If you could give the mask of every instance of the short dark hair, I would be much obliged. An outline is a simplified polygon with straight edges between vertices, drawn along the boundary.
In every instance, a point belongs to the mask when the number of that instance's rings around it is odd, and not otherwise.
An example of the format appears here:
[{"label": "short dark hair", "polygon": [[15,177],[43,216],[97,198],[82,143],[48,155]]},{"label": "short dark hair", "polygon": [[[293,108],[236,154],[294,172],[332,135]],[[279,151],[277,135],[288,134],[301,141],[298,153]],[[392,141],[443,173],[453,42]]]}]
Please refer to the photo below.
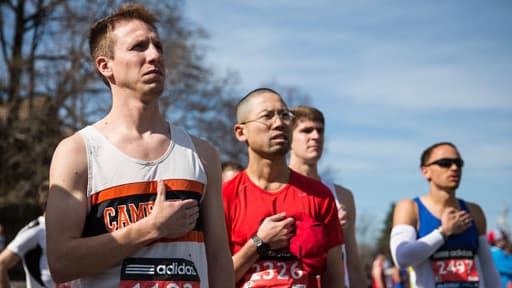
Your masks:
[{"label": "short dark hair", "polygon": [[290,111],[294,114],[294,118],[293,129],[295,129],[298,123],[302,120],[306,120],[323,123],[321,124],[325,126],[325,119],[322,112],[314,107],[303,105],[292,108]]},{"label": "short dark hair", "polygon": [[254,96],[265,93],[272,93],[277,95],[282,98],[280,94],[274,90],[270,88],[265,87],[261,87],[253,90],[249,92],[242,98],[240,100],[237,104],[235,108],[235,110],[237,122],[241,122],[241,115],[239,115],[240,111],[240,107],[242,107],[248,100]]},{"label": "short dark hair", "polygon": [[457,148],[453,143],[449,142],[439,142],[432,145],[425,149],[421,155],[420,162],[420,167],[422,167],[428,164],[427,162],[431,155],[434,149],[440,146],[447,145],[453,147],[457,152],[458,154],[458,150]]},{"label": "short dark hair", "polygon": [[[158,23],[158,18],[152,13],[142,4],[131,3],[121,5],[118,9],[111,14],[95,22],[90,29],[89,34],[89,46],[90,54],[94,62],[97,57],[104,56],[111,59],[114,57],[113,44],[114,39],[112,38],[111,33],[115,29],[115,24],[122,20],[126,20],[137,19],[151,26],[156,32],[157,30],[155,23]],[[109,86],[107,79],[97,71],[104,83]]]}]

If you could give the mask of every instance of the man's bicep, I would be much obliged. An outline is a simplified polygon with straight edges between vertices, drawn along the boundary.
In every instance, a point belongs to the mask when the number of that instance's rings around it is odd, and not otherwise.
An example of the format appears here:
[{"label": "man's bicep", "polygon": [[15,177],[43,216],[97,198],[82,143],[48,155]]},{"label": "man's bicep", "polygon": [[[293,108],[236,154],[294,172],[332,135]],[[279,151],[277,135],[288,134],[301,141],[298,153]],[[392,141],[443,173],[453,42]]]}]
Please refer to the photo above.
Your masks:
[{"label": "man's bicep", "polygon": [[417,220],[416,205],[413,200],[407,199],[401,201],[395,206],[393,214],[393,226],[402,224],[409,225],[413,227],[417,227]]},{"label": "man's bicep", "polygon": [[478,232],[479,235],[483,235],[486,233],[487,227],[486,218],[484,213],[482,209],[479,205],[475,203],[467,202],[467,205],[471,215],[476,224]]},{"label": "man's bicep", "polygon": [[48,197],[46,221],[50,236],[77,237],[81,235],[82,229],[85,221],[87,205],[87,158],[84,145],[79,135],[74,135],[60,143],[55,152],[50,169],[50,191]]},{"label": "man's bicep", "polygon": [[341,245],[337,245],[337,246],[332,247],[328,250],[327,254],[327,258],[326,262],[327,266],[331,266],[332,265],[336,267],[339,265],[337,264],[343,265],[343,255]]}]

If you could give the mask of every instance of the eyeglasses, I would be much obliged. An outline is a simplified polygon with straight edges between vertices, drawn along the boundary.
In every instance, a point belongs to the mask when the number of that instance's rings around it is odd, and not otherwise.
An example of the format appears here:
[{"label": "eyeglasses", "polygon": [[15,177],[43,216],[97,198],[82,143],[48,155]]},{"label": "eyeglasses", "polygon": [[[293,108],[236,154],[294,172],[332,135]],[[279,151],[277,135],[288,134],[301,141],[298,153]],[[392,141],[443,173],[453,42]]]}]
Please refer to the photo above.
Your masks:
[{"label": "eyeglasses", "polygon": [[444,158],[437,160],[423,166],[425,166],[425,167],[429,166],[434,165],[434,164],[444,168],[450,168],[454,163],[458,168],[462,168],[464,165],[464,160],[460,158]]},{"label": "eyeglasses", "polygon": [[293,120],[295,116],[294,115],[291,111],[285,110],[273,111],[267,110],[269,111],[266,111],[260,116],[256,119],[249,120],[238,123],[241,124],[246,124],[252,122],[256,122],[269,126],[271,126],[274,122],[276,118],[276,114],[281,121],[289,123]]}]

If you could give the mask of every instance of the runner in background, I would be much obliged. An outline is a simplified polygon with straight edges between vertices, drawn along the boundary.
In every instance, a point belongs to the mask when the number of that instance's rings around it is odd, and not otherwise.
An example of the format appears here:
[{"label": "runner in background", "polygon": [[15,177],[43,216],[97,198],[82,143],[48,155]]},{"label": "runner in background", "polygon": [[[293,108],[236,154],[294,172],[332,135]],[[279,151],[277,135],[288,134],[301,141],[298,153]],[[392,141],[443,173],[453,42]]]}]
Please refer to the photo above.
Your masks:
[{"label": "runner in background", "polygon": [[509,237],[505,231],[501,229],[497,228],[496,229],[490,230],[487,234],[488,240],[491,246],[491,252],[498,271],[500,275],[502,283],[502,288],[512,288],[512,245]]},{"label": "runner in background", "polygon": [[343,246],[345,274],[345,281],[346,287],[365,287],[368,283],[361,263],[355,234],[356,216],[356,211],[353,193],[345,187],[335,184],[320,176],[318,172],[318,163],[323,155],[324,142],[325,120],[322,112],[315,108],[307,106],[299,106],[290,110],[295,115],[292,131],[292,140],[290,154],[290,161],[289,165],[291,169],[301,174],[323,182],[330,190],[335,198],[338,209],[338,214],[341,227],[342,226],[345,243]]},{"label": "runner in background", "polygon": [[244,169],[242,165],[236,162],[232,161],[225,161],[221,163],[222,175],[222,181],[223,183],[229,180]]},{"label": "runner in background", "polygon": [[500,287],[499,275],[493,261],[486,235],[486,221],[485,216],[480,206],[474,203],[468,202],[456,197],[456,191],[460,184],[464,162],[458,150],[454,144],[447,142],[441,142],[430,146],[422,154],[420,160],[420,166],[422,174],[429,184],[429,192],[419,197],[402,200],[395,206],[390,244],[391,252],[396,265],[401,268],[413,266],[415,273],[417,288],[445,287]]},{"label": "runner in background", "polygon": [[76,282],[72,282],[57,284],[54,282],[49,271],[46,251],[46,230],[45,223],[46,207],[49,187],[47,179],[40,184],[38,191],[38,199],[39,205],[43,212],[42,215],[32,221],[19,231],[16,236],[0,254],[0,288],[10,287],[10,280],[8,274],[8,270],[14,267],[21,259],[26,278],[26,286],[34,288],[69,287],[78,287]]}]

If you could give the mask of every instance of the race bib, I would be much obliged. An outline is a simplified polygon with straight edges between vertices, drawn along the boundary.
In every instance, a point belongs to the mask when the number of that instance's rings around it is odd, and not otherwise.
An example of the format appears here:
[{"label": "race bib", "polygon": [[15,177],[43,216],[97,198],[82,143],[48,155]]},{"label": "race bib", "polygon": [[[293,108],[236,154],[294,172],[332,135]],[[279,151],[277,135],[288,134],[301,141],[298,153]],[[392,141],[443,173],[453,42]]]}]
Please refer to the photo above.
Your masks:
[{"label": "race bib", "polygon": [[120,288],[200,288],[200,280],[198,272],[193,262],[182,258],[171,259],[167,258],[128,258],[124,260],[121,270]]},{"label": "race bib", "polygon": [[476,266],[475,258],[471,250],[463,250],[460,249],[456,250],[438,251],[432,256],[431,262],[435,280],[436,288],[445,288],[460,287],[475,288],[479,287],[479,275]]},{"label": "race bib", "polygon": [[246,288],[255,287],[282,287],[303,288],[307,288],[311,275],[303,270],[298,260],[290,260],[286,261],[280,260],[269,260],[256,261],[244,277],[244,283],[242,287]]}]

